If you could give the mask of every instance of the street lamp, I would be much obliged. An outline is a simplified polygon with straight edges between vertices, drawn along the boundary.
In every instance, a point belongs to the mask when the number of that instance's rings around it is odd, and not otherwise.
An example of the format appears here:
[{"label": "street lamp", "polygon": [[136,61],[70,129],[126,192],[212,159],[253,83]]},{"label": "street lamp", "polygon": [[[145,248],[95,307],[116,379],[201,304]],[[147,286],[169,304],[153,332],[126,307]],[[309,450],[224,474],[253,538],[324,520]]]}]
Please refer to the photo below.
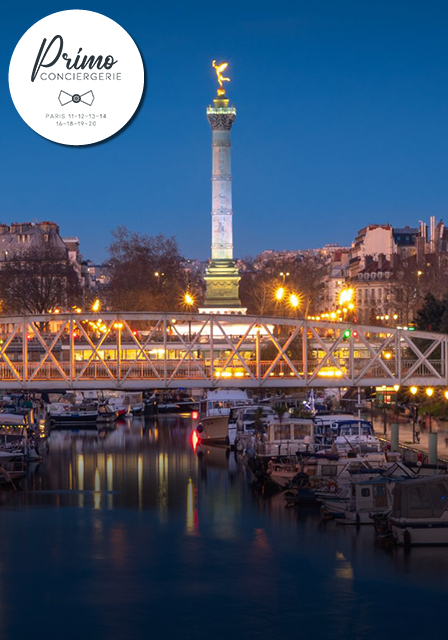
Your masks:
[{"label": "street lamp", "polygon": [[298,308],[300,303],[298,295],[294,293],[292,293],[289,298],[289,302],[293,309],[297,309]]},{"label": "street lamp", "polygon": [[101,303],[99,299],[98,298],[92,303],[92,307],[91,308],[93,312],[99,312],[101,308]]},{"label": "street lamp", "polygon": [[[188,289],[184,296],[184,302],[185,304],[189,309],[191,311],[195,301],[194,297]],[[189,341],[191,344],[191,320],[188,321],[189,331]]]},{"label": "street lamp", "polygon": [[397,384],[393,387],[396,394],[395,405],[395,413],[398,420],[398,392],[400,388],[400,385]]},{"label": "street lamp", "polygon": [[[431,404],[429,404],[429,433],[432,433],[432,419]],[[430,398],[433,396],[434,390],[433,388],[429,387],[426,390],[426,395]]]},{"label": "street lamp", "polygon": [[283,299],[285,294],[285,290],[284,287],[279,287],[275,292],[275,297],[278,302],[279,302]]},{"label": "street lamp", "polygon": [[415,385],[410,388],[410,393],[412,394],[413,398],[413,417],[412,421],[413,429],[413,443],[417,442],[416,441],[416,429],[415,429],[417,418],[417,406],[415,403],[415,397],[418,391],[418,389]]}]

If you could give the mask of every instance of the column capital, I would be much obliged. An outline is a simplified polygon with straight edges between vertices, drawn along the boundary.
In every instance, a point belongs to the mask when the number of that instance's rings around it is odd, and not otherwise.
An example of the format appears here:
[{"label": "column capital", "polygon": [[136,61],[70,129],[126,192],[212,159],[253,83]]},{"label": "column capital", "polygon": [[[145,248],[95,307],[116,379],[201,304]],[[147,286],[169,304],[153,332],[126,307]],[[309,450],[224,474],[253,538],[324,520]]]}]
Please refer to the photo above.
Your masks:
[{"label": "column capital", "polygon": [[214,106],[207,106],[207,118],[212,129],[213,130],[230,130],[236,118],[236,110],[234,106],[228,107],[229,100],[220,100],[214,99]]}]

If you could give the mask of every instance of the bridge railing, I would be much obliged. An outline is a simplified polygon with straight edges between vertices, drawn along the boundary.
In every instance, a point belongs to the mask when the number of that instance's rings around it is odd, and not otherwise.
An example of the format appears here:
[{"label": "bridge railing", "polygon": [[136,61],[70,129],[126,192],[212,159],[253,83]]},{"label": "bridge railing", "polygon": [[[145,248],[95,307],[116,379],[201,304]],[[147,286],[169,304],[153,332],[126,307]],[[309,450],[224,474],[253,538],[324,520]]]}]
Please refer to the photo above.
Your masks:
[{"label": "bridge railing", "polygon": [[0,386],[4,388],[49,386],[67,387],[86,386],[135,387],[141,384],[148,387],[191,386],[196,384],[204,386],[328,386],[403,385],[419,384],[448,385],[448,337],[440,334],[416,331],[411,334],[401,329],[287,318],[235,316],[172,313],[102,313],[101,331],[94,328],[98,315],[90,314],[51,316],[0,317]]}]

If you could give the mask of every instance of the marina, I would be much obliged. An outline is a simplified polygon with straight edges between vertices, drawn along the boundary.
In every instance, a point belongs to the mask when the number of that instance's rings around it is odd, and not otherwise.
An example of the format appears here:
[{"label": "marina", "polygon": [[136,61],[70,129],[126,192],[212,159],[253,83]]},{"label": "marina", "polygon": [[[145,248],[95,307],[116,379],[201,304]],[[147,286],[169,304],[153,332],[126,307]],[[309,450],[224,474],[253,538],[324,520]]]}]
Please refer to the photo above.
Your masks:
[{"label": "marina", "polygon": [[[0,492],[1,508],[0,589],[3,614],[0,618],[0,634],[5,638],[13,628],[20,638],[31,632],[43,606],[51,606],[53,613],[45,622],[46,633],[56,633],[65,618],[72,620],[65,636],[78,638],[89,618],[89,634],[98,638],[147,637],[147,626],[157,627],[170,635],[191,638],[207,638],[213,625],[215,638],[228,638],[238,627],[238,636],[270,637],[289,633],[296,625],[310,625],[318,638],[328,634],[337,638],[372,636],[384,633],[384,619],[388,618],[388,634],[399,634],[403,623],[395,613],[416,598],[422,607],[432,602],[435,621],[442,623],[448,580],[446,549],[436,548],[384,548],[377,544],[373,527],[344,527],[322,517],[319,506],[286,507],[282,492],[266,495],[254,489],[253,476],[238,454],[222,447],[203,447],[193,451],[190,436],[197,422],[188,414],[121,418],[112,431],[76,429],[50,432],[44,457],[37,467],[28,469],[20,490]],[[418,617],[414,625],[416,632],[426,629],[425,617]],[[28,616],[23,616],[23,604],[19,595],[26,591]],[[315,602],[317,593],[323,604],[317,613]]]}]

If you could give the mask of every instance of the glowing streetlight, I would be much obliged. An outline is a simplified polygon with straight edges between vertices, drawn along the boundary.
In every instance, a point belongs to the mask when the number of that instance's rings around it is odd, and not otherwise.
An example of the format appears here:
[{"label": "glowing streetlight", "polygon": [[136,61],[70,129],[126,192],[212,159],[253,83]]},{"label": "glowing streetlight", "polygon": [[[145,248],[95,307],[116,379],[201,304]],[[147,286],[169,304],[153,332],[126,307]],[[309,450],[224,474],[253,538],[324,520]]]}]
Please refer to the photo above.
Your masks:
[{"label": "glowing streetlight", "polygon": [[426,390],[426,394],[428,397],[432,397],[434,392],[434,389],[430,387],[429,386]]},{"label": "glowing streetlight", "polygon": [[400,385],[396,384],[393,388],[394,388],[395,392],[398,392],[400,388]]},{"label": "glowing streetlight", "polygon": [[447,389],[444,393],[445,399],[447,399],[448,401],[448,391]]},{"label": "glowing streetlight", "polygon": [[419,389],[415,386],[412,386],[410,389],[411,394],[414,396],[417,394],[418,390]]},{"label": "glowing streetlight", "polygon": [[92,307],[91,308],[93,312],[99,312],[101,308],[101,303],[99,299],[98,298],[92,303]]},{"label": "glowing streetlight", "polygon": [[339,305],[342,306],[349,303],[352,303],[354,296],[355,290],[352,288],[348,288],[340,291],[339,296]]},{"label": "glowing streetlight", "polygon": [[275,293],[275,297],[277,301],[281,301],[284,297],[285,293],[285,291],[284,287],[278,287]]},{"label": "glowing streetlight", "polygon": [[194,305],[194,297],[190,294],[192,293],[187,292],[184,297],[184,301],[186,305],[191,307],[192,306]]},{"label": "glowing streetlight", "polygon": [[300,303],[299,301],[299,297],[294,293],[292,293],[289,298],[289,301],[291,305],[294,309],[297,309]]}]

